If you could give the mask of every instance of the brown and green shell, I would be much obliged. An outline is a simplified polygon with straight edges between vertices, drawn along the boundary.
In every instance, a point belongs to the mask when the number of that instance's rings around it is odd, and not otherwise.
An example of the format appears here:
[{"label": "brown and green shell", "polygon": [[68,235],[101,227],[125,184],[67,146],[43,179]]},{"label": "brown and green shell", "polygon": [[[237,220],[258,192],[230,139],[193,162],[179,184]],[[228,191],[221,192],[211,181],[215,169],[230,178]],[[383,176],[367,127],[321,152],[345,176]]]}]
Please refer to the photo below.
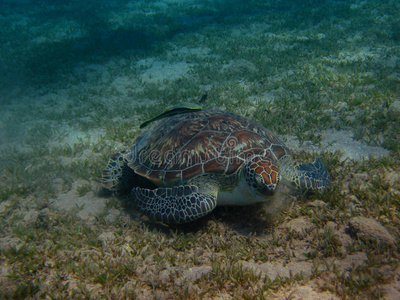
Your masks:
[{"label": "brown and green shell", "polygon": [[137,138],[128,156],[129,167],[133,169],[137,174],[146,177],[158,186],[172,186],[186,181],[198,175],[205,173],[213,173],[229,175],[235,173],[242,164],[250,157],[258,154],[269,157],[273,163],[290,152],[287,147],[274,135],[264,127],[244,117],[231,113],[212,110],[200,110],[177,114],[164,119]]}]

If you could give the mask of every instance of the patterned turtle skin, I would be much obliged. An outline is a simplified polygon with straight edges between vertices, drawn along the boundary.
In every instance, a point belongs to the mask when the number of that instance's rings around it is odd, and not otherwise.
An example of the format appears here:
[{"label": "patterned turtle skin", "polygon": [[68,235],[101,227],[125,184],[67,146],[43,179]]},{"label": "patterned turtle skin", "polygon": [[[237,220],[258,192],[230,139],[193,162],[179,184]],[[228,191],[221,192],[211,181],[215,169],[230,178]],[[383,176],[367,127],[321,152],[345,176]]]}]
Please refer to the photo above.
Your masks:
[{"label": "patterned turtle skin", "polygon": [[290,150],[269,130],[249,119],[233,113],[214,110],[202,110],[180,113],[163,119],[136,139],[130,150],[117,153],[111,156],[108,166],[102,173],[102,185],[109,190],[131,190],[134,202],[137,208],[152,220],[167,223],[183,223],[195,220],[209,213],[218,205],[249,205],[260,202],[268,201],[275,192],[282,179],[291,182],[293,186],[302,191],[322,191],[329,185],[330,177],[326,167],[318,157],[313,163],[294,164],[291,158]]}]

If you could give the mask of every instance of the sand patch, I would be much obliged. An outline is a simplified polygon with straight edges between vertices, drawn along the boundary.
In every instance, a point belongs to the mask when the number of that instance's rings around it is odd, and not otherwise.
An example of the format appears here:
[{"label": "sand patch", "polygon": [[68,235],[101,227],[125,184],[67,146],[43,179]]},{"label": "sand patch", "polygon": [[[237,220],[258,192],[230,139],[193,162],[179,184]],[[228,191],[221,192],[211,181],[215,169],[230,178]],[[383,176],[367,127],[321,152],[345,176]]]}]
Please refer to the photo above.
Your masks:
[{"label": "sand patch", "polygon": [[[80,183],[74,183],[72,188],[69,192],[62,194],[57,195],[56,199],[53,201],[52,206],[59,210],[63,210],[70,211],[77,210],[77,216],[84,220],[93,221],[95,220],[95,217],[105,211],[107,199],[98,197],[91,191],[84,195],[80,196],[77,190],[82,182]],[[87,184],[87,182],[83,182],[83,184]]]},{"label": "sand patch", "polygon": [[326,151],[331,152],[340,151],[343,153],[342,160],[351,159],[357,160],[368,159],[371,157],[381,157],[388,156],[391,152],[383,148],[371,146],[362,141],[354,139],[352,131],[344,131],[346,130],[339,131],[332,129],[321,131],[322,138],[321,145],[315,145],[311,142],[307,141],[301,144],[297,137],[291,136],[286,136],[287,139],[285,143],[289,148],[295,151],[304,151],[309,153]]},{"label": "sand patch", "polygon": [[186,75],[190,68],[190,64],[183,62],[178,62],[172,63],[165,61],[156,61],[151,58],[139,60],[137,64],[139,68],[145,69],[141,77],[143,81],[148,82],[155,82],[167,80],[175,80]]}]

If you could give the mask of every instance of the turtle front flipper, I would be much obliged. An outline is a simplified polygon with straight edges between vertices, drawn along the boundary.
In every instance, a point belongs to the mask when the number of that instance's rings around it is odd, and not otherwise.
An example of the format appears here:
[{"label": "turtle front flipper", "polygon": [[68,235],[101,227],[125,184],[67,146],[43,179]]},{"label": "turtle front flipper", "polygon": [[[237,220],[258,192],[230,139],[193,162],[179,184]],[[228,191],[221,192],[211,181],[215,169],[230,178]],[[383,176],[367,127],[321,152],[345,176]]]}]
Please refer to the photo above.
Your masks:
[{"label": "turtle front flipper", "polygon": [[201,188],[201,191],[196,185],[187,185],[183,186],[177,186],[170,188],[159,188],[152,190],[141,188],[134,188],[132,192],[135,199],[135,204],[139,210],[153,220],[169,224],[175,223],[175,224],[188,222],[202,217],[211,212],[216,207],[218,190],[216,187]]},{"label": "turtle front flipper", "polygon": [[298,172],[298,174],[295,180],[295,184],[302,190],[315,190],[322,191],[329,186],[330,181],[330,177],[329,173],[321,159],[318,158],[317,157],[313,163],[305,163],[296,165],[295,168]]},{"label": "turtle front flipper", "polygon": [[283,178],[290,182],[294,183],[297,188],[302,191],[322,191],[329,186],[330,182],[330,175],[323,162],[317,157],[313,163],[305,163],[294,165],[294,164],[290,156],[285,156],[280,159],[278,163],[280,168],[280,172]]}]

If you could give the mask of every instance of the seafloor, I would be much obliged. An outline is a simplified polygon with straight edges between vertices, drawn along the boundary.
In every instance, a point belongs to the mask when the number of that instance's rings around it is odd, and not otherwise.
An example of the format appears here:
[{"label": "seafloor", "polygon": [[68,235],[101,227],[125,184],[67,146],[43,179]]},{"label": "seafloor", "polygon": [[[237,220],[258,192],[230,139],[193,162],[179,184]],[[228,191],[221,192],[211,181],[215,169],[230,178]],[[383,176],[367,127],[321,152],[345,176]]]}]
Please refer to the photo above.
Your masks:
[{"label": "seafloor", "polygon": [[[1,0],[0,8],[0,299],[44,298],[49,299],[343,299],[400,299],[399,239],[400,235],[400,158],[399,154],[400,106],[400,2],[396,0],[316,1],[262,0],[244,1],[201,0],[129,1],[67,1]],[[139,124],[181,101],[201,104],[204,108],[221,109],[242,114],[266,126],[282,138],[300,160],[311,160],[318,155],[326,164],[332,176],[332,185],[323,193],[294,197],[280,193],[275,204],[246,207],[221,208],[197,222],[171,227],[153,223],[133,210],[128,196],[104,191],[99,184],[100,173],[111,153],[128,148],[140,133]]]}]

